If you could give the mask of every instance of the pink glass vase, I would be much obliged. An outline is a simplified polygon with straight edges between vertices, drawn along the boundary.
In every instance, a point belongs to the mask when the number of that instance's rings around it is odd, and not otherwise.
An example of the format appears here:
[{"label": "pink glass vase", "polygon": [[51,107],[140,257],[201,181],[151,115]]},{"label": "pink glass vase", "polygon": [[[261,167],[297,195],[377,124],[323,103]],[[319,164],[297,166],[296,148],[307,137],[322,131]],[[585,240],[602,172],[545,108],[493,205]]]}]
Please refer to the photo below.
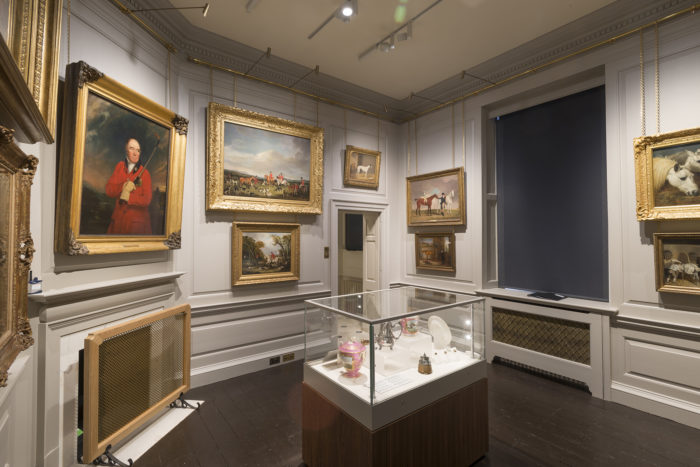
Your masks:
[{"label": "pink glass vase", "polygon": [[366,348],[362,343],[351,340],[346,342],[339,347],[339,356],[345,370],[347,370],[342,374],[347,377],[354,378],[358,376],[364,359],[364,353]]}]

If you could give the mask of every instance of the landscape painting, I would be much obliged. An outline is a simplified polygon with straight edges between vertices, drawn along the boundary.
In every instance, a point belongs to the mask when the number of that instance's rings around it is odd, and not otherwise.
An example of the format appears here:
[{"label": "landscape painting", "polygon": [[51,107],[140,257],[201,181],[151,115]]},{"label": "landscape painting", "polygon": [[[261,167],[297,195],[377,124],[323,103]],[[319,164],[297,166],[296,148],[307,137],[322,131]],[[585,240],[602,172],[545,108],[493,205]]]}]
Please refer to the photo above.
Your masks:
[{"label": "landscape painting", "polygon": [[443,171],[414,176],[407,178],[407,218],[409,226],[432,225],[465,225],[466,219],[464,194],[464,172],[462,167]]},{"label": "landscape painting", "polygon": [[299,224],[237,223],[233,224],[232,286],[294,280],[299,280]]},{"label": "landscape painting", "polygon": [[256,211],[321,214],[323,135],[322,129],[294,122],[210,102],[209,108],[207,196],[207,208],[211,210]]},{"label": "landscape painting", "polygon": [[700,233],[675,233],[673,234],[654,234],[654,242],[656,257],[656,284],[658,292],[670,292],[696,294],[700,294]]},{"label": "landscape painting", "polygon": [[634,142],[637,192],[637,220],[700,218],[700,129],[690,129],[675,132],[636,138]]},{"label": "landscape painting", "polygon": [[416,269],[423,269],[454,272],[455,270],[455,237],[454,233],[415,233],[415,241]]}]

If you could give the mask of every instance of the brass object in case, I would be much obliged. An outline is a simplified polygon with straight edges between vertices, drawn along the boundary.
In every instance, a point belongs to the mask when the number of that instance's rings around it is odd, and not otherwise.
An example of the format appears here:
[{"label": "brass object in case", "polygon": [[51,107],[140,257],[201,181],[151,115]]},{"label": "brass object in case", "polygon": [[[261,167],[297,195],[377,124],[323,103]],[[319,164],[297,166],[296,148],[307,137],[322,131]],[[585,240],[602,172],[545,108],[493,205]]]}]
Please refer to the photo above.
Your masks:
[{"label": "brass object in case", "polygon": [[418,368],[418,372],[422,374],[431,374],[432,372],[432,366],[428,356],[424,353],[419,359]]}]

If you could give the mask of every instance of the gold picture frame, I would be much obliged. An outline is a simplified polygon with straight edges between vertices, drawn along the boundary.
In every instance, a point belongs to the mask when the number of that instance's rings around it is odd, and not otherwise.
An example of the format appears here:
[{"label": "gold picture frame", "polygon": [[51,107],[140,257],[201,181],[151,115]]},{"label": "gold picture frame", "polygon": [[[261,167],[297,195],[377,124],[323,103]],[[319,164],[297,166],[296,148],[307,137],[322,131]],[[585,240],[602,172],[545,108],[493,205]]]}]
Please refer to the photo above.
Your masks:
[{"label": "gold picture frame", "polygon": [[33,339],[27,313],[27,287],[30,266],[33,258],[34,248],[29,226],[31,185],[39,162],[35,157],[24,154],[14,142],[13,131],[0,126],[0,210],[0,387],[6,386],[9,368],[19,353],[32,345]]},{"label": "gold picture frame", "polygon": [[654,239],[656,288],[657,292],[667,292],[700,295],[700,233],[654,233]]},{"label": "gold picture frame", "polygon": [[7,5],[7,24],[1,24],[0,28],[29,92],[37,107],[44,124],[38,129],[41,136],[37,135],[25,141],[33,143],[39,141],[51,143],[55,140],[57,107],[60,40],[61,32],[62,0],[11,0]]},{"label": "gold picture frame", "polygon": [[700,127],[661,134],[634,138],[635,169],[636,173],[637,220],[690,219],[700,219]]},{"label": "gold picture frame", "polygon": [[302,214],[321,214],[323,189],[323,129],[293,121],[210,102],[208,108],[207,148],[206,204],[207,210],[287,213]]},{"label": "gold picture frame", "polygon": [[83,62],[77,62],[67,67],[58,182],[55,233],[55,252],[70,255],[105,254],[175,249],[180,248],[180,238],[186,143],[188,120],[119,83]]},{"label": "gold picture frame", "polygon": [[232,230],[232,286],[300,280],[300,224],[275,223],[234,222]]},{"label": "gold picture frame", "polygon": [[451,169],[408,177],[406,178],[407,194],[406,202],[407,208],[407,220],[408,226],[446,225],[464,225],[466,221],[466,206],[464,192],[464,171],[463,167]]},{"label": "gold picture frame", "polygon": [[452,272],[456,272],[455,263],[455,234],[452,232],[442,232],[438,233],[415,233],[415,260],[417,269]]},{"label": "gold picture frame", "polygon": [[368,188],[377,189],[379,184],[379,177],[381,165],[381,152],[361,148],[349,145],[347,145],[345,153],[344,176],[343,182],[345,186],[353,186],[363,188]]}]

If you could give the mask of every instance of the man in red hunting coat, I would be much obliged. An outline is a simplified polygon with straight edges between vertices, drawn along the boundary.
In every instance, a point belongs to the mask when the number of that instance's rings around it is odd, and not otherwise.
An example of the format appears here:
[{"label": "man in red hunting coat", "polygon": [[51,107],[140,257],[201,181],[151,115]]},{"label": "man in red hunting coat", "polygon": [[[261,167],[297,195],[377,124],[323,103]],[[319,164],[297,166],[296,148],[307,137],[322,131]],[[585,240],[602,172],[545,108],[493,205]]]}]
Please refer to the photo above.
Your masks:
[{"label": "man in red hunting coat", "polygon": [[108,196],[116,199],[115,206],[107,233],[112,234],[148,235],[152,234],[149,210],[149,206],[152,197],[151,176],[140,161],[141,150],[139,142],[133,138],[128,138],[126,145],[126,157],[116,165],[113,173],[107,183],[105,191]]}]

